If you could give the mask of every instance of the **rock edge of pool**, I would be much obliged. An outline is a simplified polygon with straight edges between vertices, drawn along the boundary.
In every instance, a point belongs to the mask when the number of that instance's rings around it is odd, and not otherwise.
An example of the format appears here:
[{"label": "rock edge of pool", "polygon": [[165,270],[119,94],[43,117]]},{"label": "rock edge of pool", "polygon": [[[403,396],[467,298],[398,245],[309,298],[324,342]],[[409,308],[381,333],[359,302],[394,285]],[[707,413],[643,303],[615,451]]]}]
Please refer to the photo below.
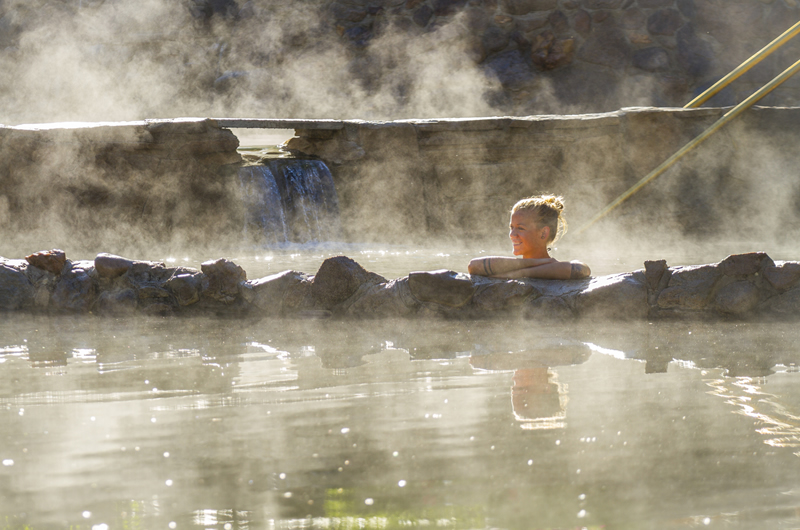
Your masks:
[{"label": "rock edge of pool", "polygon": [[579,318],[636,320],[651,319],[735,319],[739,320],[796,319],[800,314],[800,261],[773,261],[764,251],[732,255],[717,263],[691,266],[669,266],[665,260],[646,261],[641,270],[578,280],[502,280],[445,270],[413,272],[401,278],[388,279],[369,271],[347,256],[328,257],[314,275],[292,270],[248,281],[245,269],[225,258],[204,262],[200,269],[168,266],[161,262],[139,261],[105,253],[98,254],[94,260],[70,260],[62,250],[55,249],[33,253],[23,259],[0,258],[0,310],[38,314],[81,314],[120,317],[135,315],[191,315],[275,317],[280,318],[510,318],[566,320]]}]

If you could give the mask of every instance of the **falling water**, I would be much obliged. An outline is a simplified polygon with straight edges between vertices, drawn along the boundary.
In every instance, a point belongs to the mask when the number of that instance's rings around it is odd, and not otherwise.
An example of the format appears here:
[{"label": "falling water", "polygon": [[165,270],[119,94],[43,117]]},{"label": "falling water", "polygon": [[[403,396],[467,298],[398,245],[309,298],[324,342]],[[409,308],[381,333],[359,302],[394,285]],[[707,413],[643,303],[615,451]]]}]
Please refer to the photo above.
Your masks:
[{"label": "falling water", "polygon": [[298,159],[267,159],[260,165],[242,167],[238,172],[245,210],[244,233],[246,240],[256,244],[272,245],[284,243],[300,243],[319,242],[334,239],[339,235],[338,200],[330,171],[323,161]]}]

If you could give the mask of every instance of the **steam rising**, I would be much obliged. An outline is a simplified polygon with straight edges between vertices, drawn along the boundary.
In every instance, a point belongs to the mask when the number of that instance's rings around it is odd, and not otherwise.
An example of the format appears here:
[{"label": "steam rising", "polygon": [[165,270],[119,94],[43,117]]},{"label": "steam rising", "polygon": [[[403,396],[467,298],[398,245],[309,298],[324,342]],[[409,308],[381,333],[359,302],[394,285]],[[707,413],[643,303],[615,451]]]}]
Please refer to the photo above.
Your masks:
[{"label": "steam rising", "polygon": [[215,15],[208,20],[194,17],[185,3],[163,0],[44,3],[9,0],[0,6],[6,25],[18,31],[17,43],[0,51],[0,67],[4,73],[0,82],[0,121],[7,124],[30,122],[128,120],[158,117],[198,116],[285,117],[388,119],[416,117],[493,115],[488,97],[501,89],[498,81],[485,73],[469,54],[469,32],[459,17],[434,31],[409,37],[408,30],[400,31],[386,23],[366,48],[358,53],[331,29],[331,16],[317,6],[303,3],[251,6],[249,18],[235,21]]}]

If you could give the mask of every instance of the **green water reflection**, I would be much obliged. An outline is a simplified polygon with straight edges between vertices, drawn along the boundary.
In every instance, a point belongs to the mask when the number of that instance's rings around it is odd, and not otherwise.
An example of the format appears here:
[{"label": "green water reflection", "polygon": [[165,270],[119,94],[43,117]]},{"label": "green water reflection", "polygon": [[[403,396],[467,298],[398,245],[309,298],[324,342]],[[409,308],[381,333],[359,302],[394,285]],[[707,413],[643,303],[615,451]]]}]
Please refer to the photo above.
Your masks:
[{"label": "green water reflection", "polygon": [[34,318],[6,315],[0,328],[0,529],[83,528],[472,528],[791,528],[800,525],[800,390],[797,373],[799,330],[791,324],[669,323],[540,325],[532,322],[418,322],[246,321],[203,319],[156,319]]}]

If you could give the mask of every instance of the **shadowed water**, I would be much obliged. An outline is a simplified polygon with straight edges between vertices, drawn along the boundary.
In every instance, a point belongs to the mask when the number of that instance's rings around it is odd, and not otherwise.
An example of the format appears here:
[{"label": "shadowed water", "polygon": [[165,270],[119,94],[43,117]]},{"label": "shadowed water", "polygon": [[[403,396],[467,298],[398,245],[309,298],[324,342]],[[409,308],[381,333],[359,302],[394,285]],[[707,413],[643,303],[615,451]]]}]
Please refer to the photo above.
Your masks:
[{"label": "shadowed water", "polygon": [[0,528],[394,528],[423,526],[449,528],[788,528],[800,526],[800,389],[797,371],[799,330],[791,324],[671,323],[591,326],[587,323],[373,321],[369,322],[164,319],[35,318],[7,315],[0,327]]}]

